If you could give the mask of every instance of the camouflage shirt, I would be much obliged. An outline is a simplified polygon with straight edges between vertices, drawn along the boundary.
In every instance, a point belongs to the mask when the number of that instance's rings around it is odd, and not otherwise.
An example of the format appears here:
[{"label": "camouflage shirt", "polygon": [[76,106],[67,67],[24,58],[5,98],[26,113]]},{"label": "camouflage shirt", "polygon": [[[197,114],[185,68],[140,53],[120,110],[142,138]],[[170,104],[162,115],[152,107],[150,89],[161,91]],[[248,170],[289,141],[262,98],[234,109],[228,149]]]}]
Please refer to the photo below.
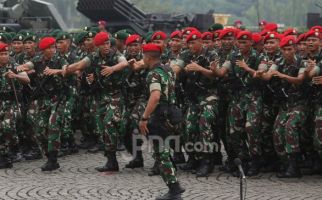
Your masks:
[{"label": "camouflage shirt", "polygon": [[[210,79],[203,75],[199,72],[190,72],[188,73],[183,70],[181,71],[182,77],[182,82],[186,99],[191,102],[199,102],[208,96],[213,95],[217,95],[217,89],[216,80]],[[195,62],[204,68],[210,69],[210,63],[216,59],[218,55],[215,51],[209,51],[204,48],[201,53],[202,54],[196,55],[192,54],[189,49],[183,51],[179,56],[173,63],[177,65],[181,68],[184,69],[187,65],[191,63],[191,61]]]},{"label": "camouflage shirt", "polygon": [[[75,75],[70,75],[64,78],[64,83],[69,90],[68,93],[69,94],[71,95],[76,93],[77,81],[77,76]],[[65,59],[68,64],[72,64],[78,61],[79,59],[75,51],[74,50],[70,50],[70,51],[63,55],[60,54],[58,55]]]},{"label": "camouflage shirt", "polygon": [[89,68],[88,74],[93,73],[94,73],[94,81],[93,83],[100,92],[109,93],[116,93],[121,92],[124,74],[124,70],[122,71],[113,72],[110,76],[105,77],[101,75],[102,66],[112,67],[113,66],[121,62],[126,61],[126,58],[122,54],[117,51],[113,51],[112,49],[106,57],[102,57],[99,53],[98,51],[89,55],[82,59],[87,63],[85,67]]},{"label": "camouflage shirt", "polygon": [[[300,104],[306,99],[305,92],[305,86],[305,82],[300,85],[298,85],[292,84],[285,80],[284,80],[277,77],[272,79],[273,82],[277,82],[274,85],[275,97],[280,100],[279,101],[283,103],[284,102]],[[300,57],[296,56],[295,55],[294,60],[295,60],[293,64],[287,64],[285,60],[285,59],[282,58],[278,63],[276,63],[270,67],[270,70],[276,70],[284,74],[294,77],[296,77],[304,72],[306,64],[305,63]]]},{"label": "camouflage shirt", "polygon": [[68,64],[66,60],[62,57],[61,56],[56,54],[49,60],[44,60],[44,59],[43,55],[39,55],[35,56],[32,60],[26,63],[29,67],[30,69],[34,69],[35,73],[31,76],[31,86],[34,87],[34,94],[33,94],[35,98],[47,96],[57,95],[61,96],[64,95],[67,90],[66,86],[64,84],[63,77],[60,75],[46,76],[43,72],[47,66],[51,69],[61,69]]},{"label": "camouflage shirt", "polygon": [[[22,90],[23,86],[21,83],[14,79],[12,79],[13,82],[5,76],[3,75],[6,73],[10,70],[14,72],[15,73],[17,73],[16,69],[17,65],[18,64],[10,62],[7,65],[0,67],[0,100],[12,100],[15,98],[14,93],[13,86],[12,88],[12,83],[14,83],[15,89],[18,95],[22,94],[19,92]],[[22,72],[18,74],[22,74],[26,76],[27,76],[26,72]]]},{"label": "camouflage shirt", "polygon": [[159,90],[161,93],[159,104],[164,105],[174,104],[175,102],[175,77],[174,73],[171,68],[167,65],[158,64],[154,67],[148,72],[147,79],[147,86],[149,89],[150,93],[155,90]]},{"label": "camouflage shirt", "polygon": [[258,79],[254,79],[249,73],[238,66],[236,65],[236,61],[240,60],[244,60],[248,66],[254,70],[257,70],[259,62],[256,51],[252,48],[251,50],[248,57],[244,57],[239,50],[234,50],[229,54],[227,59],[222,65],[222,67],[227,68],[229,72],[227,76],[229,93],[232,94],[239,94],[244,93],[249,94],[249,93],[261,90],[260,84]]},{"label": "camouflage shirt", "polygon": [[[129,67],[124,70],[124,84],[123,84],[125,92],[126,97],[130,100],[135,100],[141,97],[146,98],[147,91],[146,84],[146,79],[148,72],[148,70],[144,69],[137,71],[132,70]],[[134,60],[138,61],[144,58],[143,57],[142,53],[139,53],[137,56],[133,57],[129,56],[126,52],[125,56],[127,60],[136,59]]]}]

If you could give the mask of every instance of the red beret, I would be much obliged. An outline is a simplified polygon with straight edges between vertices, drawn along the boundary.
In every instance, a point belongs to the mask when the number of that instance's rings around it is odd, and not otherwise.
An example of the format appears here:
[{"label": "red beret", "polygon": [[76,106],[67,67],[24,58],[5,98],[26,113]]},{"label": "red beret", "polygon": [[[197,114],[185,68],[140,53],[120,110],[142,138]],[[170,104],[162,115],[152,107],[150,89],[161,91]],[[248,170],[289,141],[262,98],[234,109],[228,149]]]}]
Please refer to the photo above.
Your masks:
[{"label": "red beret", "polygon": [[182,39],[182,32],[179,30],[172,32],[170,36],[171,39],[174,38]]},{"label": "red beret", "polygon": [[243,24],[241,20],[237,20],[233,23],[236,24]]},{"label": "red beret", "polygon": [[193,32],[198,31],[199,31],[199,30],[193,27],[188,27],[186,28],[182,31],[183,35],[188,35]]},{"label": "red beret", "polygon": [[261,20],[259,23],[259,25],[264,25],[264,27],[267,23],[267,21],[265,20]]},{"label": "red beret", "polygon": [[265,29],[259,33],[262,37],[264,37],[271,31],[269,31]]},{"label": "red beret", "polygon": [[306,35],[306,40],[308,37],[312,37],[321,38],[321,33],[319,32],[313,31],[315,30],[311,30],[307,32]]},{"label": "red beret", "polygon": [[264,38],[264,42],[265,42],[270,39],[278,39],[279,40],[280,39],[280,35],[276,32],[268,32],[266,36]]},{"label": "red beret", "polygon": [[309,30],[315,30],[313,31],[320,32],[321,34],[322,30],[322,26],[314,26]]},{"label": "red beret", "polygon": [[252,40],[252,33],[248,31],[240,31],[237,36],[237,39],[240,40]]},{"label": "red beret", "polygon": [[275,23],[267,23],[264,28],[265,29],[269,31],[275,31],[276,32],[278,28],[277,24]]},{"label": "red beret", "polygon": [[213,33],[214,37],[214,39],[215,39],[219,38],[220,34],[222,31],[223,30],[218,30]]},{"label": "red beret", "polygon": [[55,44],[55,38],[53,37],[46,37],[42,38],[39,42],[39,48],[40,50],[44,50]]},{"label": "red beret", "polygon": [[297,39],[296,43],[298,43],[302,41],[305,41],[306,37],[306,34],[304,33],[300,35],[299,36]]},{"label": "red beret", "polygon": [[94,44],[97,46],[99,46],[103,44],[107,41],[109,40],[109,36],[108,33],[104,32],[100,32],[96,34],[94,38]]},{"label": "red beret", "polygon": [[150,52],[157,52],[161,53],[162,52],[161,47],[155,44],[151,43],[143,45],[142,50],[143,48],[143,53]]},{"label": "red beret", "polygon": [[204,32],[201,37],[203,40],[213,40],[214,36],[213,37],[213,33],[209,32]]},{"label": "red beret", "polygon": [[156,31],[152,36],[151,38],[152,42],[154,40],[166,40],[167,38],[167,34],[164,32],[160,31]]},{"label": "red beret", "polygon": [[0,45],[0,52],[9,51],[8,45],[4,43],[1,42]]},{"label": "red beret", "polygon": [[133,35],[129,35],[131,36],[127,37],[125,44],[128,45],[134,43],[140,43],[141,39],[141,37],[139,35],[135,34]]},{"label": "red beret", "polygon": [[294,35],[298,34],[297,33],[297,30],[293,28],[290,28],[288,29],[283,32],[283,36]]},{"label": "red beret", "polygon": [[294,36],[290,35],[288,36],[286,36],[282,38],[280,44],[280,48],[282,48],[286,46],[294,45],[296,42],[296,38]]},{"label": "red beret", "polygon": [[226,36],[235,37],[235,29],[229,28],[225,28],[227,29],[222,30],[219,36],[219,39],[221,39]]},{"label": "red beret", "polygon": [[107,24],[107,22],[103,20],[99,20],[101,21],[98,21],[98,25],[103,25],[105,28]]},{"label": "red beret", "polygon": [[258,33],[253,33],[252,35],[252,39],[255,44],[256,44],[262,41],[263,39],[263,37]]},{"label": "red beret", "polygon": [[186,40],[187,44],[190,40],[191,41],[198,39],[201,39],[201,35],[202,36],[200,32],[199,31],[195,31],[193,32],[192,32],[187,36]]}]

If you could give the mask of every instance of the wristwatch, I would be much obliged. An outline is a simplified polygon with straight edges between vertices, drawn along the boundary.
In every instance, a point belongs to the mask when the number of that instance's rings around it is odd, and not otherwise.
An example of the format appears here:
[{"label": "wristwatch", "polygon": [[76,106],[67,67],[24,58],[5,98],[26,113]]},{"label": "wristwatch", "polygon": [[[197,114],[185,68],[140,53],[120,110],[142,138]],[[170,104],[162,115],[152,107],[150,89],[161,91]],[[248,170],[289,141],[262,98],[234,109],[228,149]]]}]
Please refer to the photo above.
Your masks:
[{"label": "wristwatch", "polygon": [[144,118],[146,117],[142,116],[141,121],[148,121],[149,118]]}]

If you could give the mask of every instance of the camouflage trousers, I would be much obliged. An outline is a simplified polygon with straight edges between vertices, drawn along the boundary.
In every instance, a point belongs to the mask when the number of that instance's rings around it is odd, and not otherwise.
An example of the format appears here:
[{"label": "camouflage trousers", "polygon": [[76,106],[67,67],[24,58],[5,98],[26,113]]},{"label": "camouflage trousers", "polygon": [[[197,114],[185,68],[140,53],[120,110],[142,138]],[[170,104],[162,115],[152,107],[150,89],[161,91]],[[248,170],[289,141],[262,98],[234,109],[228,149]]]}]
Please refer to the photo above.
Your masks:
[{"label": "camouflage trousers", "polygon": [[[215,124],[215,120],[218,115],[218,100],[216,96],[210,96],[205,98],[198,104],[189,104],[185,116],[185,129],[183,139],[187,147],[187,143],[191,143],[191,145],[196,146],[199,142],[198,146],[201,148],[198,150],[194,148],[194,151],[197,151],[197,157],[199,156],[199,153],[213,153],[216,149],[215,149],[218,145],[214,145],[214,132],[213,132]],[[205,154],[200,154],[201,156]]]},{"label": "camouflage trousers", "polygon": [[128,104],[124,110],[122,118],[122,130],[122,134],[125,146],[126,146],[127,150],[131,153],[133,152],[133,147],[134,143],[139,146],[141,146],[143,142],[142,140],[134,141],[134,135],[138,136],[140,134],[139,131],[139,123],[140,119],[144,112],[146,103],[146,99],[140,98],[139,99],[127,100]]},{"label": "camouflage trousers", "polygon": [[233,157],[237,156],[242,158],[246,158],[250,156],[261,156],[261,148],[260,143],[261,135],[260,133],[261,123],[263,104],[261,95],[257,94],[244,94],[244,96],[237,97],[239,96],[232,97],[228,107],[228,113],[229,133],[227,138],[227,142],[231,149],[233,154]]},{"label": "camouflage trousers", "polygon": [[275,151],[273,141],[273,128],[276,117],[278,113],[278,103],[272,99],[269,101],[263,103],[262,122],[261,127],[262,125],[261,133],[262,137],[261,141],[262,151],[263,155],[269,156],[273,156],[275,155]]},{"label": "camouflage trousers", "polygon": [[300,153],[300,135],[306,131],[305,127],[306,115],[306,107],[303,105],[306,103],[300,103],[300,104],[293,106],[288,105],[284,105],[280,106],[278,114],[274,124],[273,133],[273,139],[275,150],[278,156],[283,157],[287,154],[296,153]]},{"label": "camouflage trousers", "polygon": [[[155,110],[148,122],[149,138],[150,140],[154,136],[158,136],[157,139],[152,139],[153,145],[153,151],[154,149],[153,157],[159,165],[160,170],[160,174],[162,178],[167,185],[172,183],[176,183],[178,181],[176,175],[176,171],[170,157],[170,144],[166,144],[166,140],[168,136],[172,136],[174,133],[173,129],[167,125],[167,121],[165,111],[167,109],[167,105],[159,105]],[[158,140],[162,138],[162,141]]]},{"label": "camouflage trousers", "polygon": [[76,117],[76,102],[77,98],[76,89],[73,89],[70,94],[65,97],[66,99],[63,112],[63,119],[62,136],[62,140],[63,138],[67,140],[73,137],[73,131],[74,129],[73,124],[74,120]]},{"label": "camouflage trousers", "polygon": [[314,118],[315,124],[315,129],[313,139],[314,146],[315,150],[319,153],[321,159],[322,157],[322,105],[318,104],[315,107],[315,120]]},{"label": "camouflage trousers", "polygon": [[77,117],[77,121],[80,123],[79,127],[81,131],[84,136],[94,136],[98,137],[99,136],[98,129],[96,125],[96,119],[97,103],[97,99],[94,95],[90,94],[81,94],[76,97],[79,101],[76,101],[76,108],[75,112]]},{"label": "camouflage trousers", "polygon": [[53,151],[59,151],[61,143],[60,138],[63,125],[63,120],[64,102],[57,96],[51,97],[53,98],[46,97],[32,101],[30,107],[29,111],[29,115],[35,126],[35,132],[37,140],[41,146],[43,151],[46,153]]},{"label": "camouflage trousers", "polygon": [[160,163],[159,168],[160,166],[160,174],[164,182],[168,185],[174,183],[175,183],[178,181],[176,175],[176,171],[170,157],[171,157],[170,152],[170,148],[167,148],[156,143],[154,143],[154,147],[153,145],[154,151],[153,158],[155,159],[157,163]]},{"label": "camouflage trousers", "polygon": [[106,152],[112,152],[116,151],[116,147],[118,139],[119,139],[122,132],[122,112],[123,106],[122,97],[121,93],[117,93],[113,94],[101,94],[96,112],[96,125],[100,134],[102,137],[105,147]]},{"label": "camouflage trousers", "polygon": [[0,103],[0,155],[7,155],[9,151],[10,147],[16,145],[18,141],[18,137],[16,133],[16,121],[18,113],[17,107],[14,105],[14,101],[8,100],[1,100]]}]

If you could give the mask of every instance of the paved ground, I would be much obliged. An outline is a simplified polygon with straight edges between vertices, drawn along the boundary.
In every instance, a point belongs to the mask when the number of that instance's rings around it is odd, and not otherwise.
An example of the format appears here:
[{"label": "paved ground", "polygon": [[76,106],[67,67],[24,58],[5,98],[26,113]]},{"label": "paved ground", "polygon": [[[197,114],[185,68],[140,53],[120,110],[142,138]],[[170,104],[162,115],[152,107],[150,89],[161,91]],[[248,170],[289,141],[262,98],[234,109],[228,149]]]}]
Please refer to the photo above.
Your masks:
[{"label": "paved ground", "polygon": [[[42,200],[46,199],[57,200],[88,199],[90,200],[103,199],[111,200],[132,199],[152,199],[159,194],[167,191],[160,177],[151,177],[147,176],[148,168],[152,166],[152,160],[150,155],[146,154],[146,167],[142,169],[131,170],[127,169],[123,169],[118,173],[108,174],[95,172],[95,167],[104,164],[105,160],[102,154],[89,154],[82,152],[83,153],[65,157],[60,159],[61,169],[54,172],[45,173],[41,172],[39,166],[41,166],[45,160],[16,163],[12,169],[6,170],[0,170],[0,199],[19,199]],[[254,178],[248,179],[247,199],[273,200],[300,199],[307,199],[311,200],[316,199],[322,200],[322,176],[316,176],[305,177],[301,179],[281,180],[276,178],[274,174],[264,174]],[[185,199],[225,199],[229,200],[238,199],[239,189],[239,180],[227,174],[216,171],[208,179],[202,178],[196,179],[194,175],[179,171],[179,178],[183,185],[187,190],[182,197]],[[119,153],[120,167],[124,168],[126,158]]]}]

